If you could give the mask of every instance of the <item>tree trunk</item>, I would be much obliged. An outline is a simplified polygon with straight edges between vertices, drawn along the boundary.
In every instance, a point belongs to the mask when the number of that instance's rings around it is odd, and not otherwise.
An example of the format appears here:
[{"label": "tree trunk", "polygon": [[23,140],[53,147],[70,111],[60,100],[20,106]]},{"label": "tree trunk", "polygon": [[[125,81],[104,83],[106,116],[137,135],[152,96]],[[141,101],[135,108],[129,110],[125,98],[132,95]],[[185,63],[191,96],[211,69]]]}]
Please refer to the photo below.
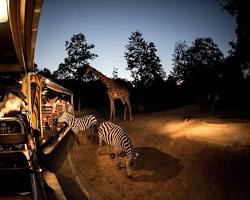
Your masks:
[{"label": "tree trunk", "polygon": [[80,90],[80,86],[78,89],[78,112],[80,112],[81,107],[81,103]]},{"label": "tree trunk", "polygon": [[78,78],[77,84],[78,82],[77,86],[78,84],[77,89],[78,87],[78,93],[77,91],[78,95],[78,109],[77,109],[79,113],[81,109],[81,92],[80,94],[81,88],[81,82]]}]

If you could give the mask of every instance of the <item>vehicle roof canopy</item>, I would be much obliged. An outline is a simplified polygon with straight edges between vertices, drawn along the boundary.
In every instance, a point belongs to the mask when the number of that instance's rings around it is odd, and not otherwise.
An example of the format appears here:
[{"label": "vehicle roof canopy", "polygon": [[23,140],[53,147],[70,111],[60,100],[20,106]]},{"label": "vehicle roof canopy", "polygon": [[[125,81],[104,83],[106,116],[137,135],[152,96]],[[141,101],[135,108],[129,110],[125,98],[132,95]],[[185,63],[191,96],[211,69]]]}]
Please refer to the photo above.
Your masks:
[{"label": "vehicle roof canopy", "polygon": [[38,26],[42,4],[43,0],[11,0],[7,1],[8,15],[8,21],[0,23],[0,42],[1,40],[0,49],[0,72],[7,72],[9,73],[14,72],[18,72],[22,73],[31,72],[34,70],[34,59],[36,39]]}]

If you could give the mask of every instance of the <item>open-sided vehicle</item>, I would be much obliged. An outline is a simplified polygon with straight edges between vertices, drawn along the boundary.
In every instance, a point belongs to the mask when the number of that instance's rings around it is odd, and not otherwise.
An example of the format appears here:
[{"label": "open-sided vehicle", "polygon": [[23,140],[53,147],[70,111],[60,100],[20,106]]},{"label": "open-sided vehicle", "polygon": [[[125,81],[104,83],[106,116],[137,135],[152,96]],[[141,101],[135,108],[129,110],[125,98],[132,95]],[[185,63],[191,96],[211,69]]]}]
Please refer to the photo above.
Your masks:
[{"label": "open-sided vehicle", "polygon": [[[0,0],[0,100],[5,101],[0,103],[0,196],[12,194],[17,195],[25,195],[24,199],[47,199],[46,193],[37,151],[38,146],[49,141],[51,130],[53,134],[54,124],[54,120],[57,115],[65,110],[73,110],[73,93],[50,80],[33,73],[34,69],[34,58],[36,39],[39,21],[43,0]],[[23,112],[17,112],[17,115],[5,117],[8,111],[5,95],[8,90],[13,90],[19,94],[23,94],[22,101],[27,102],[23,106]],[[13,107],[14,102],[7,104]],[[51,129],[48,132],[47,128]],[[18,199],[23,199],[19,196]]]}]

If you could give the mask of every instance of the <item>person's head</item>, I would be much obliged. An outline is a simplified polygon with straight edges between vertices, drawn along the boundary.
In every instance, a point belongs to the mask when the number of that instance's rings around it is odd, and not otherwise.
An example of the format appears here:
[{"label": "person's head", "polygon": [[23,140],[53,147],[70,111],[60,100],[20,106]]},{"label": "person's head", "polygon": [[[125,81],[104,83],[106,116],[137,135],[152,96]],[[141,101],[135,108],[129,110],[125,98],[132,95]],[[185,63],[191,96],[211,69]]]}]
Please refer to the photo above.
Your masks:
[{"label": "person's head", "polygon": [[21,111],[24,106],[26,105],[25,98],[26,98],[21,92],[9,91],[10,92],[6,93],[3,103],[3,108],[1,109],[5,112],[4,113],[14,112],[12,111],[17,111],[17,112]]}]

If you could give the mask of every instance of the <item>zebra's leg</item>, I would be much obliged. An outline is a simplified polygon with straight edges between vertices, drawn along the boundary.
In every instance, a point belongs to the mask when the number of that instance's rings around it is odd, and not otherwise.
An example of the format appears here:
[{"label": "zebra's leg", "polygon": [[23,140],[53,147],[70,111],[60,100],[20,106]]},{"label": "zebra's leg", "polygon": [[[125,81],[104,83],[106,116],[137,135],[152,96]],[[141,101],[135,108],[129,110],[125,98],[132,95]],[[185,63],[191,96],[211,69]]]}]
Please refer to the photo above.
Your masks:
[{"label": "zebra's leg", "polygon": [[102,146],[102,137],[99,136],[99,147],[97,153],[98,156],[102,155],[100,154]]},{"label": "zebra's leg", "polygon": [[86,129],[84,130],[83,131],[84,141],[84,145],[85,144],[87,140],[89,135],[90,129]]},{"label": "zebra's leg", "polygon": [[92,127],[92,131],[91,136],[92,140],[92,144],[94,144],[96,139],[97,133],[97,126],[95,123]]},{"label": "zebra's leg", "polygon": [[78,144],[80,144],[80,140],[79,133],[73,132]]},{"label": "zebra's leg", "polygon": [[115,152],[115,156],[116,164],[119,170],[120,169],[123,167],[120,165],[119,155],[120,151],[120,148],[118,147],[116,147],[114,148]]},{"label": "zebra's leg", "polygon": [[92,127],[91,125],[90,132],[90,139],[93,145],[94,141],[94,131],[95,127],[93,127],[96,125],[93,125]]},{"label": "zebra's leg", "polygon": [[83,144],[85,144],[86,136],[87,132],[86,134],[86,130],[81,132],[83,132]]}]

